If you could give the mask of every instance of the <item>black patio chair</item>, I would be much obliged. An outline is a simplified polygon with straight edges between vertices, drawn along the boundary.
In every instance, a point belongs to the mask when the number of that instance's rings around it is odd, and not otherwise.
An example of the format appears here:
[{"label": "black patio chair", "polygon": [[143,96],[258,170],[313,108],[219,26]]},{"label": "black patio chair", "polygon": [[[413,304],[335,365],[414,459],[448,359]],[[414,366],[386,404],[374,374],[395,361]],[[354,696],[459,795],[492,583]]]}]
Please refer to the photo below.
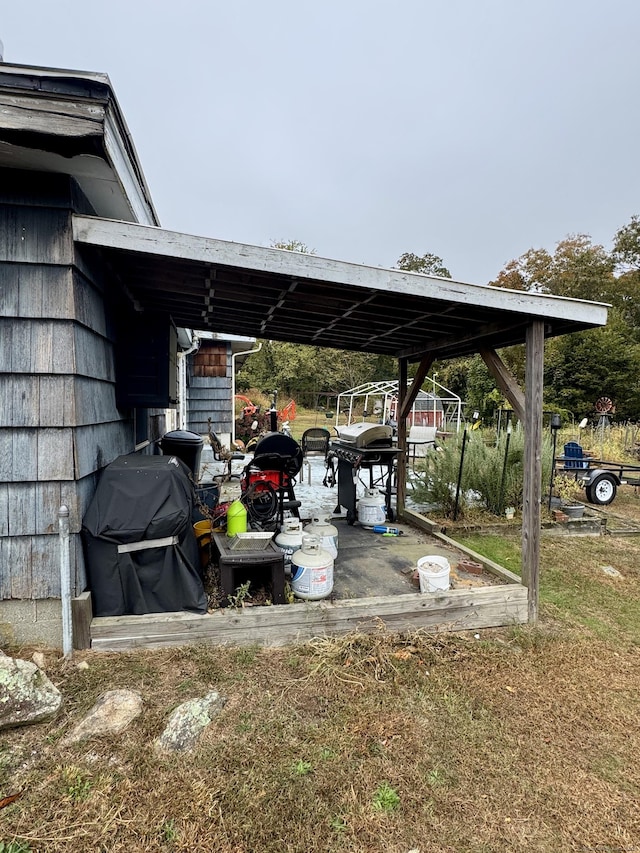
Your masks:
[{"label": "black patio chair", "polygon": [[321,427],[314,427],[304,430],[301,441],[301,445],[303,460],[303,467],[306,462],[308,470],[308,483],[311,484],[311,466],[307,458],[314,456],[323,456],[326,462],[331,434],[328,429]]}]

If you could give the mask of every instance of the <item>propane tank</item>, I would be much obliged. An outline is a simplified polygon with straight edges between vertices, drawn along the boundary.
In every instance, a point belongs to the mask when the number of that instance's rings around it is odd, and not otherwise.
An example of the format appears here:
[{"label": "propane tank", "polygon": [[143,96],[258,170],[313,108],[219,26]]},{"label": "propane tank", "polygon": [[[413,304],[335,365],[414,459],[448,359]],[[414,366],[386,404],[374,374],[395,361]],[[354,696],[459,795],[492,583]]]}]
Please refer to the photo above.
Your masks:
[{"label": "propane tank", "polygon": [[358,502],[358,520],[361,525],[366,528],[371,528],[377,525],[385,524],[386,516],[385,497],[375,489],[365,489],[365,495]]},{"label": "propane tank", "polygon": [[291,558],[291,569],[292,573],[291,590],[295,596],[302,599],[315,600],[326,598],[333,590],[333,573],[334,561],[330,554],[320,547],[318,536],[303,535],[301,548],[294,553]]},{"label": "propane tank", "polygon": [[230,505],[227,511],[227,536],[233,536],[238,533],[243,533],[247,531],[247,512],[243,503],[239,500],[235,500]]},{"label": "propane tank", "polygon": [[281,527],[281,531],[275,538],[275,544],[284,555],[284,559],[285,571],[289,572],[291,568],[291,557],[294,552],[300,548],[302,544],[303,530],[302,524],[298,518],[287,518]]},{"label": "propane tank", "polygon": [[314,518],[304,529],[305,534],[313,535],[318,537],[320,542],[320,546],[330,554],[334,560],[338,557],[338,530],[335,526],[331,524],[328,518],[321,519],[319,518]]}]

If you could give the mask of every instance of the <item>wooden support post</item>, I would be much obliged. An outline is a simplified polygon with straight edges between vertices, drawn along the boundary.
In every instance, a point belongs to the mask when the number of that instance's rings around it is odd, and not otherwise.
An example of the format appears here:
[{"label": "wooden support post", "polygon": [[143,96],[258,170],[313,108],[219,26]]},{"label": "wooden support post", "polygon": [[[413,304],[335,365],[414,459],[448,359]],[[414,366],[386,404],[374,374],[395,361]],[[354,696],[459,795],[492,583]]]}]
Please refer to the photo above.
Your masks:
[{"label": "wooden support post", "polygon": [[408,362],[407,358],[400,358],[399,363],[399,371],[397,417],[398,445],[400,452],[397,459],[396,506],[397,514],[401,515],[405,509],[406,497],[407,446],[407,435],[405,418],[401,416],[407,392]]},{"label": "wooden support post", "polygon": [[73,648],[77,650],[89,649],[91,646],[91,634],[92,608],[91,593],[87,591],[82,593],[77,597],[71,600],[72,621],[73,629]]},{"label": "wooden support post", "polygon": [[528,587],[528,614],[530,622],[536,622],[538,614],[540,538],[541,504],[543,379],[544,357],[544,325],[542,321],[534,321],[528,326],[526,334],[526,362],[524,428],[525,439],[524,460],[522,547],[522,573],[523,583]]}]

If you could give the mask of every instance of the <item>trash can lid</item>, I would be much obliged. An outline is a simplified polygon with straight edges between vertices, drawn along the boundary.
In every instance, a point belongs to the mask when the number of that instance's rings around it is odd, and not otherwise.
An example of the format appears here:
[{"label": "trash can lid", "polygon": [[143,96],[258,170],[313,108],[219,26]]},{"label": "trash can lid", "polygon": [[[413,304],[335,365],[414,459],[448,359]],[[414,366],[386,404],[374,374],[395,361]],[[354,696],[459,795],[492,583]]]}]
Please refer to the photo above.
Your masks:
[{"label": "trash can lid", "polygon": [[180,445],[203,445],[204,443],[202,436],[196,433],[184,430],[175,430],[165,434],[161,440],[161,444],[166,441],[171,444]]}]

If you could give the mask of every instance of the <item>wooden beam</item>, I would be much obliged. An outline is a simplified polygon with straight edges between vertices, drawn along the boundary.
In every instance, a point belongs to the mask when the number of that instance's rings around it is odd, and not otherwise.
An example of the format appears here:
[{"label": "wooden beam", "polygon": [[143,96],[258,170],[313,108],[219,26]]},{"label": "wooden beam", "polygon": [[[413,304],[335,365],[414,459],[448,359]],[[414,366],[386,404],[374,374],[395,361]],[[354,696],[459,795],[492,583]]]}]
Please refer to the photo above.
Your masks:
[{"label": "wooden beam", "polygon": [[366,294],[381,292],[417,297],[417,309],[425,311],[429,302],[463,304],[471,314],[475,307],[490,311],[509,312],[530,318],[543,317],[595,326],[607,324],[607,308],[604,304],[464,283],[395,269],[391,270],[322,258],[315,255],[261,247],[178,233],[159,228],[74,214],[73,219],[74,238],[77,242],[165,258],[166,270],[173,269],[175,264],[185,260],[203,264],[207,267],[218,266],[258,272],[270,276],[281,275],[343,285],[364,290]]},{"label": "wooden beam", "polygon": [[[397,414],[398,446],[400,451],[397,463],[397,478],[396,509],[398,515],[404,511],[406,500],[407,445],[406,420]],[[400,359],[398,366],[399,371],[397,411],[399,412],[404,406],[407,390],[408,363],[406,359]]]},{"label": "wooden beam", "polygon": [[[511,373],[499,356],[494,350],[481,349],[480,354],[499,387],[511,405],[519,421],[524,424],[525,418],[525,396]],[[544,326],[541,322],[542,334],[544,334]],[[528,336],[530,326],[527,332]]]},{"label": "wooden beam", "polygon": [[433,354],[429,353],[423,357],[407,394],[403,399],[398,416],[398,422],[403,421],[407,418],[413,404],[420,390],[425,378],[435,359]]},{"label": "wooden beam", "polygon": [[338,601],[311,601],[283,606],[236,609],[229,608],[202,615],[187,613],[157,613],[144,615],[94,618],[91,626],[93,650],[123,650],[141,648],[155,648],[200,643],[224,645],[246,645],[281,646],[323,636],[336,636],[354,631],[365,632],[379,632],[382,625],[392,632],[424,630],[435,631],[457,631],[517,624],[527,621],[527,591],[519,584],[507,584],[450,590],[428,594],[415,593]]},{"label": "wooden beam", "polygon": [[523,423],[525,438],[524,461],[522,546],[522,571],[523,581],[528,589],[528,614],[530,622],[536,622],[538,613],[541,503],[543,380],[544,356],[544,325],[542,321],[534,321],[527,329],[526,345],[525,416]]}]

